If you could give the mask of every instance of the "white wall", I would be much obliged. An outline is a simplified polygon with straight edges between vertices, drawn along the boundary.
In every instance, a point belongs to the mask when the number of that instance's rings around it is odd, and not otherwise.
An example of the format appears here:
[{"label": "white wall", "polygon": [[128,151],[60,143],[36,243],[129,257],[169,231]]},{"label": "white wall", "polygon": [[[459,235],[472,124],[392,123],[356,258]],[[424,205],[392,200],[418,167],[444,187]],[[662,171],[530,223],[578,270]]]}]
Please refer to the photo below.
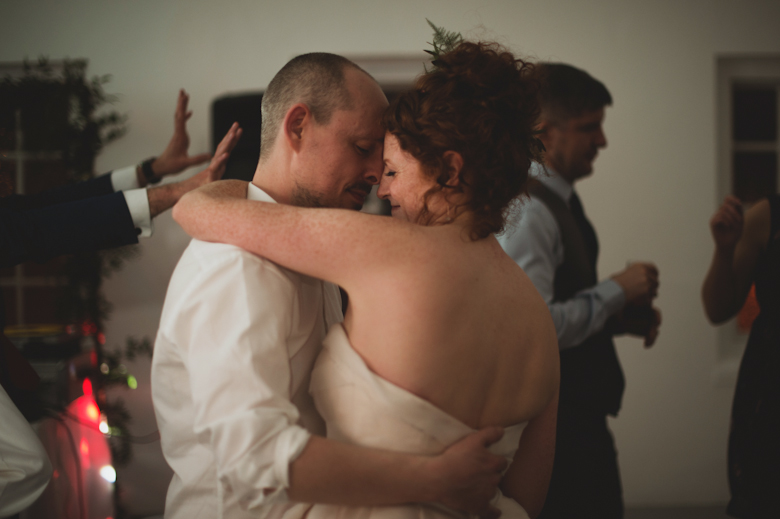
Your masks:
[{"label": "white wall", "polygon": [[[222,93],[263,88],[286,60],[299,53],[318,50],[352,55],[418,53],[432,39],[425,18],[468,35],[496,39],[517,51],[540,59],[566,61],[586,69],[607,84],[615,100],[604,125],[610,145],[598,158],[594,176],[577,186],[603,245],[599,269],[603,276],[622,268],[627,260],[653,260],[660,268],[662,284],[658,303],[665,315],[661,335],[656,347],[646,352],[637,340],[622,339],[617,342],[627,381],[623,412],[612,424],[618,444],[626,501],[630,504],[688,504],[721,503],[728,499],[725,452],[732,387],[716,386],[712,375],[717,366],[716,330],[705,322],[698,291],[712,251],[707,222],[716,205],[715,92],[715,56],[724,53],[780,53],[780,1],[703,1],[537,0],[490,2],[486,1],[396,0],[390,2],[289,0],[285,2],[30,1],[4,0],[0,2],[0,61],[18,61],[24,57],[89,58],[89,74],[113,74],[108,90],[122,95],[116,108],[130,116],[130,133],[104,151],[97,164],[103,170],[135,162],[161,151],[169,137],[177,88],[187,87],[195,114],[190,123],[193,152],[209,149],[209,102]],[[127,334],[154,336],[168,278],[187,240],[167,214],[157,219],[155,237],[143,242],[143,256],[107,282],[107,295],[116,307],[109,329],[109,344],[122,344]],[[148,403],[148,373],[138,373],[141,386],[132,401],[136,435],[155,429]],[[150,496],[148,507],[158,507],[165,484],[156,480],[134,492]],[[157,446],[136,449],[140,458],[156,456]]]}]

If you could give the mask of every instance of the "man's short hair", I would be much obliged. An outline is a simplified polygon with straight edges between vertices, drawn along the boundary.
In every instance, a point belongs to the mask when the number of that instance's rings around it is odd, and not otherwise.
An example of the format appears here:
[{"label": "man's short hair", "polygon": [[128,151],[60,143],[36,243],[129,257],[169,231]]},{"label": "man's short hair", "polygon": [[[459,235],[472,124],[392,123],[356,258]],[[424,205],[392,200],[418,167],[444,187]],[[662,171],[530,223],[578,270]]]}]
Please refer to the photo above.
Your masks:
[{"label": "man's short hair", "polygon": [[262,98],[261,111],[262,115],[261,144],[261,157],[267,156],[273,147],[276,136],[287,112],[291,106],[297,103],[303,103],[308,106],[315,121],[319,124],[327,124],[336,109],[351,109],[352,101],[346,84],[344,71],[348,66],[363,71],[356,64],[339,55],[318,52],[300,55],[288,62],[273,78]]},{"label": "man's short hair", "polygon": [[538,63],[537,72],[541,85],[539,99],[542,112],[541,119],[553,122],[561,123],[590,111],[596,111],[613,103],[611,95],[603,83],[591,76],[586,72],[570,65],[561,63]]}]

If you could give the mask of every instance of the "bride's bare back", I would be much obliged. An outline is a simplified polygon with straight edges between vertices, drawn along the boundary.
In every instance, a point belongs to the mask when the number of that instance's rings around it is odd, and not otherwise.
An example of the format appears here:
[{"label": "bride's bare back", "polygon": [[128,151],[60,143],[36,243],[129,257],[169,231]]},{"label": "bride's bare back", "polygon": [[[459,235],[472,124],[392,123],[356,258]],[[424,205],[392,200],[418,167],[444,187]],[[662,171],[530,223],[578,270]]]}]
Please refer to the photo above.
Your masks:
[{"label": "bride's bare back", "polygon": [[422,227],[415,239],[406,244],[407,254],[395,255],[396,262],[376,270],[367,265],[372,274],[349,288],[350,306],[344,323],[352,345],[378,375],[427,400],[474,428],[490,425],[510,425],[528,420],[540,414],[557,390],[558,376],[557,338],[548,309],[527,276],[503,251],[493,236],[472,242],[459,226]]}]

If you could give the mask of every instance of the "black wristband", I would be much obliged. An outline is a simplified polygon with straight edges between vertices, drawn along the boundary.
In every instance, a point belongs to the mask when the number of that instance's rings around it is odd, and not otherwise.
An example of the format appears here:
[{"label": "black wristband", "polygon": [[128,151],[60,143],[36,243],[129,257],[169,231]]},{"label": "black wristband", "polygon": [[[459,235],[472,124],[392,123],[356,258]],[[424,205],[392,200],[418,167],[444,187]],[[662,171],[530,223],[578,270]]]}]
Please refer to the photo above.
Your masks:
[{"label": "black wristband", "polygon": [[152,164],[156,159],[156,157],[152,157],[147,159],[140,164],[142,173],[148,185],[156,184],[163,179],[156,176],[152,169]]}]

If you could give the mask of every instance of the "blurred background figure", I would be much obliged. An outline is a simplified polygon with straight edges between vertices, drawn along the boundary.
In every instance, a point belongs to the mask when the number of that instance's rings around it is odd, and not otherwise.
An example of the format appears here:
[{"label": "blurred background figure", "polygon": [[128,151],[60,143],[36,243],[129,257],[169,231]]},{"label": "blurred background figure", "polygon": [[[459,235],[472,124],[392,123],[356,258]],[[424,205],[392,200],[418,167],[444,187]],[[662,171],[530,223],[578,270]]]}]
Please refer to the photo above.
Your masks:
[{"label": "blurred background figure", "polygon": [[753,284],[759,312],[752,324],[747,345],[742,358],[733,402],[731,427],[728,446],[728,472],[731,497],[727,510],[730,515],[741,518],[780,518],[780,195],[775,194],[759,201],[743,212],[742,202],[734,196],[728,196],[709,222],[715,245],[715,252],[702,288],[702,297],[707,316],[713,324],[720,324],[734,317],[744,305]]},{"label": "blurred background figure", "polygon": [[606,280],[598,282],[597,265],[599,246],[595,231],[586,217],[580,200],[574,189],[575,182],[590,175],[599,150],[608,145],[602,126],[606,107],[612,104],[612,97],[606,87],[583,70],[562,63],[541,63],[537,72],[541,82],[539,136],[545,148],[545,164],[531,164],[530,200],[525,201],[519,222],[499,238],[502,247],[526,272],[547,303],[555,324],[561,356],[561,384],[554,469],[546,504],[540,517],[553,518],[593,517],[623,518],[622,490],[614,441],[607,424],[607,415],[616,416],[620,408],[625,384],[612,336],[626,333],[645,338],[646,347],[652,346],[657,336],[661,314],[650,305],[658,290],[658,270],[651,263],[634,263]]}]

